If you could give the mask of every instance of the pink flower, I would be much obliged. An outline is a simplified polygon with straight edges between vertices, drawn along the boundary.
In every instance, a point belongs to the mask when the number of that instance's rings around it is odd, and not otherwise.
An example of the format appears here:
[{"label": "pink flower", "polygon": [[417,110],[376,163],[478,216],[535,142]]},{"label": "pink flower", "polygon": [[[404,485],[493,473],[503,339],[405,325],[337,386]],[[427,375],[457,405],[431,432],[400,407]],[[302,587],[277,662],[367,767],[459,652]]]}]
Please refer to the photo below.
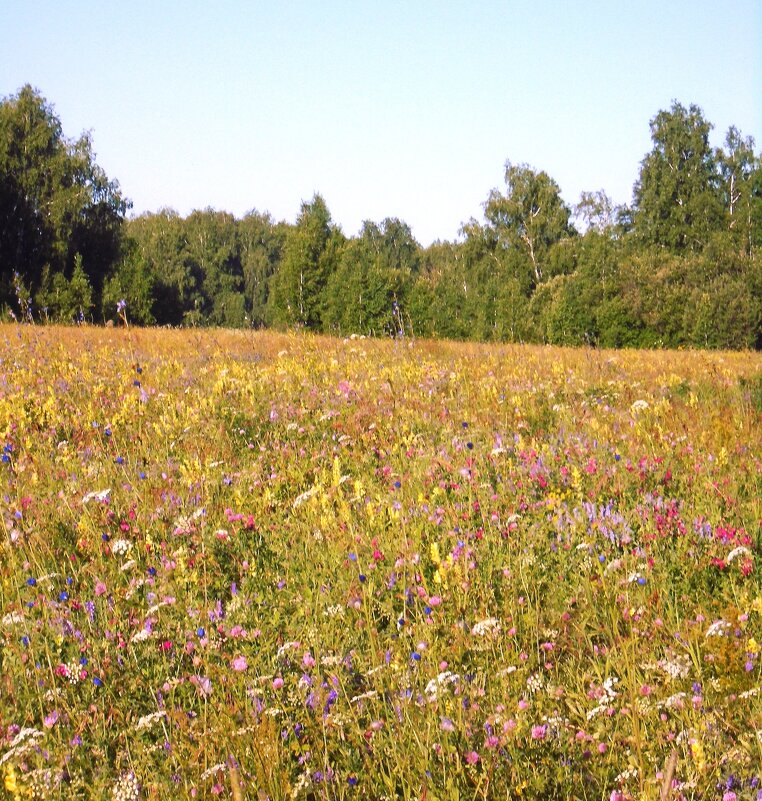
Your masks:
[{"label": "pink flower", "polygon": [[205,698],[210,696],[212,692],[212,683],[210,678],[202,676],[195,675],[190,677],[190,681],[196,688],[197,692],[201,697]]},{"label": "pink flower", "polygon": [[478,763],[480,758],[479,754],[475,751],[471,751],[465,754],[465,761],[470,765],[474,765]]},{"label": "pink flower", "polygon": [[234,670],[239,672],[247,670],[248,666],[248,663],[245,656],[239,655],[233,659],[231,665]]},{"label": "pink flower", "polygon": [[531,735],[532,739],[537,740],[541,740],[545,739],[547,732],[547,725],[534,725],[531,730]]},{"label": "pink flower", "polygon": [[46,716],[43,721],[45,728],[52,728],[57,722],[59,720],[60,714],[57,710],[54,710]]},{"label": "pink flower", "polygon": [[107,589],[106,585],[102,580],[97,580],[95,586],[95,592],[96,596],[100,596],[106,593]]},{"label": "pink flower", "polygon": [[280,677],[276,677],[273,681],[272,683],[273,689],[277,690],[281,689],[284,685],[284,680]]}]

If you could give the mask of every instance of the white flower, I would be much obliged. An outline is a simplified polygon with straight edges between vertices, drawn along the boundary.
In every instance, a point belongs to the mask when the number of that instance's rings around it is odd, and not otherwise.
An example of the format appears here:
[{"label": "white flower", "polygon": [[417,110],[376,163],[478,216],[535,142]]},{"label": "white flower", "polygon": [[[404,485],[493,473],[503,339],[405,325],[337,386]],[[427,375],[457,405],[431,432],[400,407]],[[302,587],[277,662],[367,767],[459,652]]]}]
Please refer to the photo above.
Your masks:
[{"label": "white flower", "polygon": [[639,399],[634,401],[630,408],[632,412],[639,412],[644,411],[649,408],[649,404],[645,400]]},{"label": "white flower", "polygon": [[618,677],[612,676],[606,679],[603,684],[603,688],[605,693],[606,699],[610,701],[614,699],[618,694],[614,688],[614,687],[619,681]]},{"label": "white flower", "polygon": [[93,491],[86,494],[82,499],[82,503],[85,504],[93,500],[103,503],[108,500],[111,492],[110,488],[99,491]]},{"label": "white flower", "polygon": [[534,694],[542,689],[544,685],[543,679],[540,673],[537,672],[530,675],[527,679],[526,683],[527,689],[530,694]]},{"label": "white flower", "polygon": [[119,555],[124,555],[128,553],[132,548],[132,544],[129,540],[123,539],[118,539],[112,542],[111,549],[113,553]]},{"label": "white flower", "polygon": [[131,637],[131,642],[142,642],[148,640],[151,636],[151,632],[146,628],[142,628]]},{"label": "white flower", "polygon": [[471,631],[474,636],[484,637],[487,636],[495,636],[500,632],[501,627],[500,621],[495,618],[488,618],[475,623]]},{"label": "white flower", "polygon": [[449,685],[456,685],[460,679],[459,675],[448,671],[440,672],[437,677],[430,680],[426,686],[425,691],[431,702],[437,699],[440,689]]},{"label": "white flower", "polygon": [[0,765],[13,758],[20,758],[33,750],[37,745],[38,740],[44,737],[44,732],[33,728],[22,728],[15,736],[11,742],[9,750],[0,758]]},{"label": "white flower", "polygon": [[672,679],[684,678],[689,675],[691,668],[691,661],[689,656],[685,655],[679,655],[671,659],[662,659],[656,664]]},{"label": "white flower", "polygon": [[225,763],[218,763],[213,765],[206,770],[201,774],[201,778],[205,779],[209,778],[217,773],[226,769]]},{"label": "white flower", "polygon": [[705,636],[707,638],[715,636],[725,636],[731,628],[731,624],[721,619],[719,619],[711,624],[706,631]]},{"label": "white flower", "polygon": [[312,488],[302,493],[294,500],[293,504],[293,508],[297,508],[308,500],[315,495],[318,490],[317,486]]},{"label": "white flower", "polygon": [[682,708],[684,699],[688,696],[685,692],[678,692],[669,697],[663,702],[663,706],[670,708]]},{"label": "white flower", "polygon": [[751,551],[747,548],[743,546],[739,546],[730,551],[726,558],[727,563],[731,562],[738,557],[744,555],[751,555]]},{"label": "white flower", "polygon": [[377,697],[378,693],[374,690],[370,690],[358,695],[351,698],[351,702],[358,702],[362,700],[371,699]]},{"label": "white flower", "polygon": [[138,730],[146,729],[152,726],[152,725],[166,716],[166,712],[163,709],[147,715],[142,716],[138,721],[135,728]]}]

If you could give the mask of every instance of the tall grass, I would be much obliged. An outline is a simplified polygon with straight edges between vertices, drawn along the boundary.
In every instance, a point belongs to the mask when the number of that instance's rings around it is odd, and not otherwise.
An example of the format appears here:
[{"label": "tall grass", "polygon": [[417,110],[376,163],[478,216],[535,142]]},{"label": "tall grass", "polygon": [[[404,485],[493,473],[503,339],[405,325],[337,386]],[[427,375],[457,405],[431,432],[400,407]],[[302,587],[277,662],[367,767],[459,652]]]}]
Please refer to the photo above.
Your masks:
[{"label": "tall grass", "polygon": [[762,590],[759,571],[762,480],[761,413],[748,389],[762,370],[762,357],[751,353],[625,352],[398,341],[336,340],[303,335],[7,326],[0,328],[0,428],[3,540],[0,567],[0,761],[7,798],[460,799],[760,799]]}]

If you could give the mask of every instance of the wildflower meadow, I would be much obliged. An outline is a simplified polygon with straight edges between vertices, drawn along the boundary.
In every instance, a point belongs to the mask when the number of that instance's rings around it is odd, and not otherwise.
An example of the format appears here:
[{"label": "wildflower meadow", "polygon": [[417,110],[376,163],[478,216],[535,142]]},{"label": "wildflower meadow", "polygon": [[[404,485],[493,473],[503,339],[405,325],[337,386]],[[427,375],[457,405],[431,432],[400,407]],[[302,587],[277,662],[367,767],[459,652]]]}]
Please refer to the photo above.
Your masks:
[{"label": "wildflower meadow", "polygon": [[123,323],[110,329],[0,326],[0,797],[8,799],[408,799],[757,800],[762,799],[762,357],[759,353],[631,351],[358,339],[238,331],[134,329]]}]

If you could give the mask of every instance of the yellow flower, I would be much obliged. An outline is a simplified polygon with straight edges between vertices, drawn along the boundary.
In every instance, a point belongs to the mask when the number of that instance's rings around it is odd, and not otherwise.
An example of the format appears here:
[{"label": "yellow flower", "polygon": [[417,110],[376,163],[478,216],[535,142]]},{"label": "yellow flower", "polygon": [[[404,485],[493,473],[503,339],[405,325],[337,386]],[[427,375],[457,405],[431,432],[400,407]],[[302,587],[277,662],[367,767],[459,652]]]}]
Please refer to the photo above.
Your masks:
[{"label": "yellow flower", "polygon": [[760,647],[756,640],[752,636],[747,642],[746,650],[750,653],[755,655],[759,653]]},{"label": "yellow flower", "polygon": [[8,764],[5,769],[4,784],[5,789],[12,797],[14,801],[21,801],[21,793],[23,788],[18,785],[15,769],[14,765]]},{"label": "yellow flower", "polygon": [[705,754],[702,742],[697,739],[691,739],[690,744],[691,754],[697,769],[699,773],[703,773],[706,767],[706,763]]}]

